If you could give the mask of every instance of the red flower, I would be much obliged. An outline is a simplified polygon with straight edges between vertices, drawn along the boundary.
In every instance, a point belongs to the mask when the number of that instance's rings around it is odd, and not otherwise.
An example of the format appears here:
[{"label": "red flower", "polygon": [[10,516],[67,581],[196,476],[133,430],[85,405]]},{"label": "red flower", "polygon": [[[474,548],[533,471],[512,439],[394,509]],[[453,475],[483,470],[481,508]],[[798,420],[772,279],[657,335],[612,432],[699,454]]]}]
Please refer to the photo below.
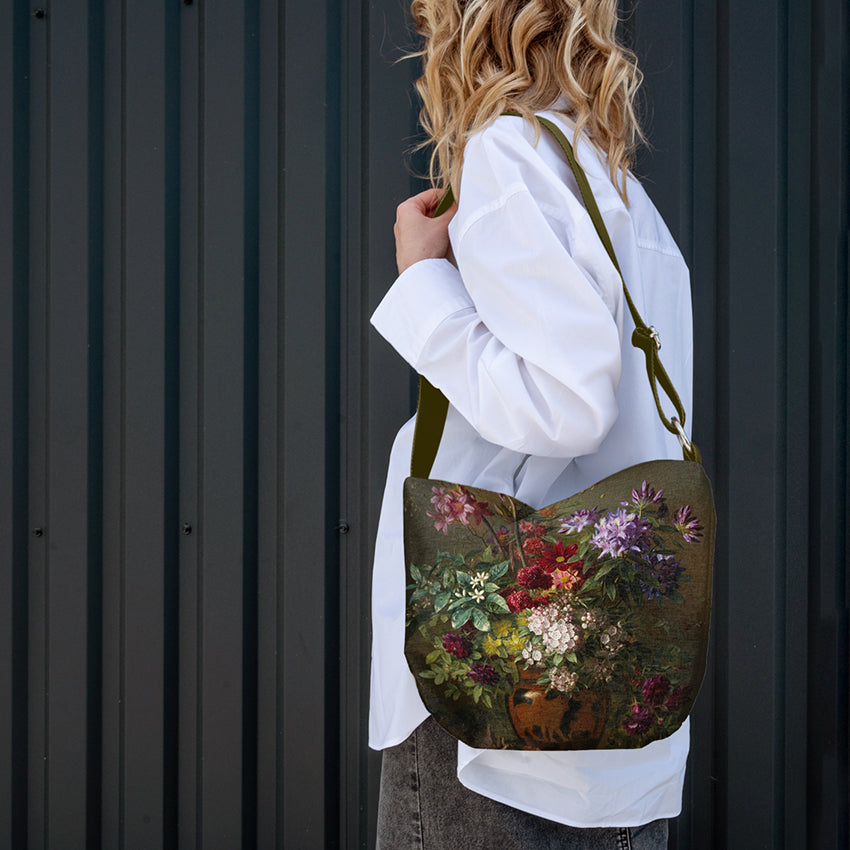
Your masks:
[{"label": "red flower", "polygon": [[670,692],[671,684],[668,678],[662,674],[657,674],[646,679],[642,687],[642,695],[644,704],[650,706],[657,706],[664,702]]},{"label": "red flower", "polygon": [[515,613],[525,610],[533,606],[533,602],[529,594],[524,591],[514,591],[506,596],[506,601],[511,611]]},{"label": "red flower", "polygon": [[525,539],[523,542],[523,549],[525,554],[528,558],[535,559],[539,558],[544,552],[546,545],[545,541],[539,538],[530,538]]},{"label": "red flower", "polygon": [[519,522],[519,528],[522,533],[537,536],[545,534],[547,528],[543,525],[539,525],[527,520]]},{"label": "red flower", "polygon": [[654,714],[650,708],[643,706],[633,705],[630,715],[622,724],[628,735],[632,736],[642,734],[648,731],[652,724],[654,718]]},{"label": "red flower", "polygon": [[537,588],[544,589],[549,589],[552,585],[552,579],[540,566],[536,566],[525,567],[520,570],[517,576],[517,582],[523,587],[529,589]]},{"label": "red flower", "polygon": [[665,703],[666,710],[673,711],[679,709],[691,698],[692,688],[686,685],[675,688],[670,694]]},{"label": "red flower", "polygon": [[553,549],[545,550],[540,557],[539,563],[549,574],[555,570],[565,570],[570,564],[570,559],[574,557],[578,551],[578,546],[574,544],[565,545],[558,541]]}]

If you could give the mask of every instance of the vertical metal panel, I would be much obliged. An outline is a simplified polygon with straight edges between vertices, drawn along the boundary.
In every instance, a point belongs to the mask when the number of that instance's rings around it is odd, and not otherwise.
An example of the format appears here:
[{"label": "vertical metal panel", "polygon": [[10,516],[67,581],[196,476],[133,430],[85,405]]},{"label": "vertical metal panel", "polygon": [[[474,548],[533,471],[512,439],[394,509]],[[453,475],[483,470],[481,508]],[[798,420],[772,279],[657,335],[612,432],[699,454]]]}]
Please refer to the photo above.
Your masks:
[{"label": "vertical metal panel", "polygon": [[87,822],[88,806],[98,806],[89,794],[89,782],[95,779],[89,760],[89,712],[97,695],[89,693],[97,671],[90,666],[88,637],[90,570],[96,568],[96,541],[89,539],[89,404],[97,401],[89,396],[89,331],[89,295],[91,288],[89,246],[90,232],[88,123],[92,106],[89,88],[89,15],[85,2],[62,3],[45,18],[49,63],[45,106],[49,135],[46,146],[49,168],[45,181],[44,232],[45,291],[39,331],[44,335],[44,371],[32,378],[43,385],[45,402],[36,427],[45,469],[39,493],[39,523],[47,527],[38,558],[43,582],[31,599],[40,610],[31,622],[39,631],[43,646],[41,677],[33,677],[38,702],[43,699],[44,739],[31,761],[44,760],[43,807],[35,835],[43,831],[45,842],[61,839],[81,847],[90,839]]},{"label": "vertical metal panel", "polygon": [[808,705],[799,683],[807,680],[809,659],[807,590],[811,547],[810,528],[798,518],[809,513],[810,455],[809,451],[811,350],[810,321],[811,309],[809,263],[812,246],[809,226],[812,170],[803,165],[812,161],[811,135],[803,129],[811,125],[812,40],[799,35],[812,32],[812,16],[809,4],[787,3],[785,80],[781,80],[786,93],[785,126],[779,128],[785,135],[785,168],[784,231],[777,236],[786,245],[785,280],[779,282],[780,312],[778,332],[780,405],[784,427],[777,436],[785,475],[777,491],[780,526],[778,557],[784,561],[784,582],[778,581],[777,596],[780,609],[776,628],[784,663],[776,669],[775,685],[780,710],[774,755],[782,781],[776,791],[776,803],[782,816],[778,832],[785,847],[806,847],[807,817],[810,801],[802,779],[806,774]]},{"label": "vertical metal panel", "polygon": [[[325,682],[326,647],[335,643],[336,622],[326,620],[327,577],[336,571],[326,559],[329,531],[325,505],[328,466],[326,452],[327,360],[326,312],[328,282],[326,259],[326,199],[327,113],[323,104],[327,81],[326,5],[285,4],[282,41],[283,101],[282,289],[278,317],[280,338],[279,419],[281,430],[279,478],[281,547],[279,551],[281,680],[278,688],[284,696],[278,730],[282,742],[279,809],[281,846],[323,847],[333,827],[335,812],[326,810],[326,791],[336,800],[337,786],[326,787],[324,771],[333,771],[335,755],[327,756],[326,735],[336,738],[336,717],[333,730],[327,727],[325,711],[335,712],[328,704],[328,687],[335,688],[335,678]],[[323,769],[304,769],[307,764],[324,765]]]},{"label": "vertical metal panel", "polygon": [[846,846],[850,843],[850,816],[848,810],[848,729],[850,722],[848,706],[848,621],[850,614],[848,591],[848,441],[848,317],[850,210],[850,14],[846,3],[824,0],[813,5],[812,78],[812,150],[817,169],[812,178],[811,331],[812,336],[811,423],[810,535],[811,543],[809,614],[809,758],[809,846]]},{"label": "vertical metal panel", "polygon": [[104,161],[108,164],[103,225],[105,238],[105,350],[115,354],[105,359],[104,528],[104,832],[110,844],[155,845],[166,842],[165,785],[173,759],[166,744],[165,689],[175,683],[166,679],[164,661],[175,649],[166,646],[166,565],[177,538],[176,517],[166,516],[168,463],[173,461],[165,447],[173,426],[165,419],[168,400],[167,334],[171,323],[168,288],[174,283],[174,258],[168,251],[167,179],[172,123],[168,114],[166,12],[130,2],[106,7],[106,110],[108,121],[104,136]]},{"label": "vertical metal panel", "polygon": [[28,165],[27,160],[28,128],[28,20],[25,8],[19,4],[7,9],[0,56],[0,195],[7,200],[0,211],[0,315],[2,319],[0,366],[0,453],[0,596],[3,600],[0,618],[0,647],[0,690],[3,694],[0,706],[0,762],[3,766],[0,787],[0,846],[22,846],[26,832],[27,790],[27,545],[26,505],[27,495],[27,365],[26,361],[27,335],[26,265],[28,246]]},{"label": "vertical metal panel", "polygon": [[201,506],[199,497],[201,420],[199,416],[200,396],[200,371],[199,350],[201,339],[199,239],[200,235],[199,211],[202,203],[200,168],[203,138],[201,108],[203,94],[201,68],[202,41],[200,4],[183,7],[180,34],[180,134],[179,235],[180,248],[179,299],[179,506],[181,527],[185,522],[192,533],[181,534],[180,544],[178,668],[179,672],[178,727],[178,847],[201,847],[202,835],[200,830],[201,808],[199,783],[201,755],[200,731],[201,689],[199,658],[202,600],[200,595],[201,555],[198,544]]},{"label": "vertical metal panel", "polygon": [[124,298],[125,291],[124,210],[125,198],[124,55],[125,3],[114,3],[104,7],[104,112],[103,159],[112,166],[105,169],[103,190],[104,230],[104,279],[110,283],[104,286],[103,307],[103,346],[106,353],[103,363],[104,414],[103,419],[103,608],[102,619],[103,718],[102,743],[103,812],[102,835],[106,843],[121,847],[123,843],[125,783],[124,754],[124,612],[125,608],[124,575],[125,571],[123,453],[125,448],[123,382],[127,378],[123,354]]},{"label": "vertical metal panel", "polygon": [[4,473],[0,481],[0,608],[0,692],[2,701],[0,711],[0,762],[3,766],[0,785],[0,842],[11,845],[13,806],[13,789],[17,783],[13,764],[15,699],[19,693],[15,676],[14,631],[16,622],[14,589],[17,563],[14,548],[14,537],[16,524],[14,463],[15,457],[15,332],[16,328],[15,299],[15,217],[13,212],[16,196],[14,181],[15,155],[15,90],[13,25],[0,31],[0,196],[12,200],[0,213],[0,324],[0,397],[12,402],[0,405],[0,468]]},{"label": "vertical metal panel", "polygon": [[280,506],[283,497],[280,467],[282,446],[281,433],[282,401],[278,380],[280,365],[281,342],[278,318],[281,312],[279,233],[281,228],[282,176],[281,124],[282,116],[280,44],[283,36],[283,16],[281,6],[273,0],[260,2],[257,30],[259,56],[258,151],[259,182],[258,187],[258,318],[257,337],[259,418],[257,433],[258,475],[257,546],[257,722],[256,819],[257,847],[280,847],[282,801],[281,784],[284,748],[278,731],[284,696],[280,647],[283,604],[279,571],[282,520]]},{"label": "vertical metal panel", "polygon": [[30,40],[30,76],[29,225],[29,270],[28,351],[29,448],[28,463],[29,484],[28,515],[31,528],[42,528],[42,536],[33,538],[28,549],[28,715],[27,838],[36,846],[46,845],[48,741],[46,734],[47,710],[47,633],[46,596],[48,536],[52,530],[47,526],[46,478],[47,470],[46,435],[47,392],[44,378],[47,368],[47,338],[45,317],[47,306],[47,195],[49,121],[47,89],[48,83],[48,20],[28,17]]},{"label": "vertical metal panel", "polygon": [[199,234],[199,460],[199,599],[201,606],[198,655],[200,697],[198,787],[202,846],[228,848],[241,843],[242,732],[242,659],[244,492],[244,285],[244,184],[245,12],[244,5],[208,3],[199,8],[203,48],[200,72],[202,78],[200,129],[203,138],[199,163],[201,200]]},{"label": "vertical metal panel", "polygon": [[[726,142],[728,193],[722,194],[723,215],[728,227],[728,264],[718,282],[725,297],[720,312],[728,334],[728,419],[717,424],[728,484],[720,498],[720,563],[728,558],[728,570],[717,576],[722,615],[715,622],[728,639],[720,662],[726,699],[728,753],[748,752],[748,759],[728,759],[725,774],[725,839],[743,847],[768,846],[779,839],[776,787],[783,780],[772,757],[775,737],[784,707],[776,703],[773,681],[778,663],[776,586],[784,581],[784,564],[777,556],[782,524],[776,499],[784,471],[777,438],[783,415],[777,383],[778,373],[777,330],[784,304],[780,304],[777,283],[785,278],[784,259],[778,237],[783,225],[783,178],[786,159],[778,145],[759,145],[742,129],[755,124],[773,138],[781,138],[785,111],[776,81],[784,76],[782,51],[784,24],[782,10],[772,3],[729,2],[728,116],[730,132]],[[738,801],[755,793],[754,805],[742,808]],[[761,269],[761,278],[742,286],[756,268]],[[759,368],[750,368],[756,351],[759,355]],[[752,510],[761,520],[754,524]]]}]

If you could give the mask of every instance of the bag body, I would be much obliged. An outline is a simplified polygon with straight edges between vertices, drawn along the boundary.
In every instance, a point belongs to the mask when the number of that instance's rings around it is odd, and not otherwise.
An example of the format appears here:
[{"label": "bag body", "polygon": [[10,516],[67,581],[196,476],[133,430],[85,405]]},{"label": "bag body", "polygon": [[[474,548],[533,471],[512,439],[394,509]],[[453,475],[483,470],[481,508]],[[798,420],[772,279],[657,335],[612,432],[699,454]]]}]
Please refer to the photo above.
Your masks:
[{"label": "bag body", "polygon": [[404,486],[405,548],[408,580],[405,654],[426,708],[445,729],[471,747],[484,748],[539,749],[636,748],[674,733],[689,714],[704,674],[709,624],[714,517],[711,489],[700,463],[661,459],[633,466],[570,498],[536,511],[511,497],[453,483],[410,477]]},{"label": "bag body", "polygon": [[[715,518],[711,489],[696,448],[683,434],[684,410],[658,357],[658,335],[639,317],[624,282],[624,293],[636,327],[631,341],[646,354],[648,379],[664,427],[679,436],[685,460],[655,460],[625,469],[570,498],[535,511],[508,495],[428,478],[442,433],[449,401],[422,378],[410,477],[404,484],[404,537],[407,583],[405,655],[425,707],[449,733],[476,748],[559,749],[637,748],[674,733],[688,715],[704,675],[708,641]],[[538,118],[564,149],[593,222],[615,266],[619,267],[592,193],[564,135],[552,122]],[[674,404],[677,415],[668,420],[659,400],[658,384]],[[449,192],[437,214],[452,200]]]}]

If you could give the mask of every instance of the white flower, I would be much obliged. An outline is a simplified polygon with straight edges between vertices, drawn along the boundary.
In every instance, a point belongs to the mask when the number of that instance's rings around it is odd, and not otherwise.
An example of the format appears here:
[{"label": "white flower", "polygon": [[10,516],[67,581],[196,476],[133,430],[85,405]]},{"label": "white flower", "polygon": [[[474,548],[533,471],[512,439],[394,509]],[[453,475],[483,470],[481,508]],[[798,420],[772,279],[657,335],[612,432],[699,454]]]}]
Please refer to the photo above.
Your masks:
[{"label": "white flower", "polygon": [[485,585],[489,577],[488,573],[482,571],[478,571],[472,578],[472,586],[475,587],[479,586],[482,587]]}]

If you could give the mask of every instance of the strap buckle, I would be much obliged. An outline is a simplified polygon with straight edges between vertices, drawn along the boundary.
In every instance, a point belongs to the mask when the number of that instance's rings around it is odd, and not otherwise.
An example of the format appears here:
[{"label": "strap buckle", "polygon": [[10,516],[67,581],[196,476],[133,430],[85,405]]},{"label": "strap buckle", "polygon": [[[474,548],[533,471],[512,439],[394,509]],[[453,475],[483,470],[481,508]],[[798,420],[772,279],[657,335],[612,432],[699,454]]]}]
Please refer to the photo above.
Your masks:
[{"label": "strap buckle", "polygon": [[655,342],[657,351],[661,349],[661,340],[660,335],[657,330],[652,324],[647,328],[650,332],[649,336]]}]

